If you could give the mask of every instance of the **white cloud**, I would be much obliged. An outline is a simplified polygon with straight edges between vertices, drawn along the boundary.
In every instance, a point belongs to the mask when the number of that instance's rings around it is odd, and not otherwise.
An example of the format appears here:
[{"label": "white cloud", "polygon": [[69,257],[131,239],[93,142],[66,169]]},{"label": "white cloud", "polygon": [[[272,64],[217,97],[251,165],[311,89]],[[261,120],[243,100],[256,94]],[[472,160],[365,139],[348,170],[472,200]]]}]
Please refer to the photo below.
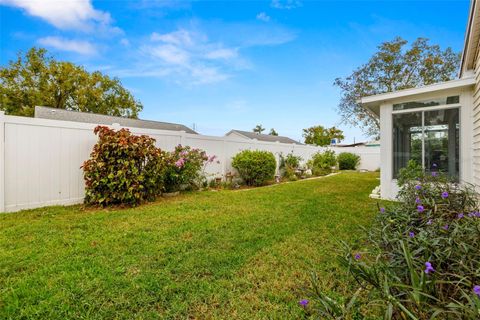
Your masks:
[{"label": "white cloud", "polygon": [[226,47],[220,42],[209,41],[208,37],[204,34],[195,30],[189,30],[181,28],[169,33],[160,33],[154,32],[149,36],[149,41],[140,48],[140,53],[143,57],[143,62],[141,67],[135,72],[129,72],[123,73],[133,76],[146,76],[167,77],[177,82],[192,84],[205,84],[223,81],[230,77],[229,70],[232,68],[231,63],[238,58],[238,49]]},{"label": "white cloud", "polygon": [[302,6],[302,2],[299,0],[272,0],[271,3],[271,7],[278,9],[288,9],[286,10],[297,8]]},{"label": "white cloud", "polygon": [[169,64],[180,65],[188,65],[190,58],[190,53],[189,53],[181,48],[171,44],[163,44],[165,45],[151,46],[144,47],[145,51],[154,57],[162,59],[165,63]]},{"label": "white cloud", "polygon": [[257,14],[256,19],[259,20],[266,22],[269,22],[271,19],[270,15],[269,17],[265,12],[261,12]]},{"label": "white cloud", "polygon": [[130,46],[130,41],[126,38],[122,38],[120,41],[120,43],[121,45],[126,47]]},{"label": "white cloud", "polygon": [[62,1],[56,0],[0,0],[0,4],[20,8],[30,15],[36,17],[41,18],[59,29],[66,30],[80,30],[86,32],[99,31],[113,33],[118,33],[122,31],[118,28],[111,26],[112,19],[109,13],[94,8],[90,0],[66,0]]},{"label": "white cloud", "polygon": [[215,60],[216,59],[232,59],[237,57],[238,56],[238,52],[236,49],[232,49],[223,48],[215,50],[209,51],[205,54],[206,58]]},{"label": "white cloud", "polygon": [[46,37],[38,39],[38,43],[43,46],[53,48],[61,51],[65,51],[74,52],[83,55],[93,55],[97,53],[97,49],[94,45],[87,41],[77,40],[71,40],[52,36],[48,36],[50,37]]}]

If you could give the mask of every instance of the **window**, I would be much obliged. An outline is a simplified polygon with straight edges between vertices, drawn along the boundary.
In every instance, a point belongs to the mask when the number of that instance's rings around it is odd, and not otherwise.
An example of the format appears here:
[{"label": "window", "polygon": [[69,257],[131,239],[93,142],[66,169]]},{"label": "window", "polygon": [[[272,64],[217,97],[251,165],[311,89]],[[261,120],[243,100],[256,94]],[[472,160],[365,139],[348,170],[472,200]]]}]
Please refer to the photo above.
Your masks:
[{"label": "window", "polygon": [[393,104],[393,109],[394,111],[410,109],[417,108],[429,107],[442,105],[457,104],[459,103],[459,96],[448,96],[450,97],[445,97],[418,101],[414,101],[397,104]]},{"label": "window", "polygon": [[409,160],[413,160],[420,164],[428,171],[437,170],[446,173],[453,178],[458,179],[459,173],[459,108],[451,108],[438,110],[401,113],[393,114],[393,177],[396,178],[400,169],[406,166]]}]

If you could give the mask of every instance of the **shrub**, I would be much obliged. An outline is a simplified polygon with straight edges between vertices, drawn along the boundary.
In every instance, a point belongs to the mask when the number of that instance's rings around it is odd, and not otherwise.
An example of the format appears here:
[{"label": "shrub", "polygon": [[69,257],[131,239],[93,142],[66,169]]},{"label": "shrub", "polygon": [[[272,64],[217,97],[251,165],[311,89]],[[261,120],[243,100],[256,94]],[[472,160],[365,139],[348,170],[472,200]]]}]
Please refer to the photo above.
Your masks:
[{"label": "shrub", "polygon": [[327,150],[323,152],[318,152],[314,154],[307,164],[310,169],[312,170],[312,174],[316,176],[320,175],[324,175],[329,173],[332,171],[332,167],[335,167],[337,163],[337,159],[334,151],[330,150]]},{"label": "shrub", "polygon": [[360,156],[357,155],[352,153],[344,152],[345,153],[340,153],[337,158],[340,171],[341,170],[355,170],[360,163]]},{"label": "shrub", "polygon": [[[373,227],[367,233],[370,251],[353,250],[347,246],[339,260],[354,278],[352,285],[357,284],[367,291],[368,296],[363,297],[362,303],[370,307],[374,305],[381,308],[385,319],[480,319],[480,214],[478,210],[478,198],[472,187],[455,184],[434,171],[431,175],[421,173],[417,179],[408,179],[401,189],[397,203],[392,204],[389,208],[381,208]],[[330,319],[348,318],[353,316],[353,309],[338,308],[335,317],[328,306],[336,300],[320,292],[316,299],[320,306],[320,314],[327,314]],[[362,299],[355,294],[345,300]]]},{"label": "shrub", "polygon": [[204,169],[207,163],[213,162],[216,157],[214,156],[208,157],[204,151],[199,149],[192,149],[191,147],[178,145],[173,152],[171,152],[168,156],[167,166],[164,179],[165,189],[168,192],[173,192],[181,190],[179,189],[195,188],[199,188],[203,185],[206,185],[206,179],[204,175]]},{"label": "shrub", "polygon": [[423,169],[421,165],[419,164],[414,160],[409,160],[406,167],[400,169],[399,172],[397,179],[397,183],[399,187],[400,187],[411,181],[412,181],[423,175]]},{"label": "shrub", "polygon": [[97,126],[93,132],[100,138],[90,154],[90,159],[84,162],[82,166],[86,183],[85,203],[105,206],[122,204],[133,205],[152,200],[161,193],[163,183],[162,179],[166,161],[166,154],[159,149],[155,147],[155,140],[147,136],[136,136],[131,134],[127,128],[116,131],[104,126]]},{"label": "shrub", "polygon": [[297,171],[300,167],[300,163],[303,159],[299,156],[296,156],[292,153],[290,153],[285,156],[281,155],[280,156],[280,162],[279,169],[281,170],[282,174],[283,177],[289,180],[294,181],[298,180]]},{"label": "shrub", "polygon": [[237,170],[244,183],[250,186],[259,186],[274,178],[276,167],[276,161],[273,153],[266,151],[261,151],[243,150],[232,158],[232,167]]}]

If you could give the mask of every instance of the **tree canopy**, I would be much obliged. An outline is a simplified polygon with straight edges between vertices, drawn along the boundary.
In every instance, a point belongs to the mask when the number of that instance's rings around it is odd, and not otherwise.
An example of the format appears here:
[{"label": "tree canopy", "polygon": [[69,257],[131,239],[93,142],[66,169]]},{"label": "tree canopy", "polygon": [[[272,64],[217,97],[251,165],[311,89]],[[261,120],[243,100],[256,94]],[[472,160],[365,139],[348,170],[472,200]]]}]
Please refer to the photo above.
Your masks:
[{"label": "tree canopy", "polygon": [[455,78],[460,62],[460,55],[449,48],[443,50],[437,45],[430,45],[428,39],[418,38],[407,48],[408,41],[398,37],[391,41],[382,43],[376,52],[367,63],[354,70],[352,74],[344,78],[337,78],[333,83],[341,89],[341,99],[338,106],[338,110],[343,122],[361,128],[367,136],[377,137],[379,133],[379,119],[369,111],[363,108],[357,101],[361,98],[367,96],[446,81]]},{"label": "tree canopy", "polygon": [[328,128],[318,125],[319,126],[314,126],[303,130],[304,144],[311,144],[319,146],[323,146],[330,145],[332,139],[337,139],[339,143],[345,138],[342,130],[335,127]]},{"label": "tree canopy", "polygon": [[98,71],[90,73],[82,67],[69,62],[58,61],[47,55],[47,50],[40,48],[32,48],[24,55],[18,54],[17,60],[9,62],[8,66],[0,68],[0,109],[11,115],[34,116],[34,106],[47,106],[62,109],[136,118],[143,107],[139,101],[135,100],[132,94],[123,87],[119,79],[107,76]]},{"label": "tree canopy", "polygon": [[254,132],[260,134],[264,131],[267,130],[260,124],[259,125],[255,125],[257,126],[251,130]]},{"label": "tree canopy", "polygon": [[274,136],[278,136],[278,134],[274,128],[271,128],[269,134],[270,135]]}]

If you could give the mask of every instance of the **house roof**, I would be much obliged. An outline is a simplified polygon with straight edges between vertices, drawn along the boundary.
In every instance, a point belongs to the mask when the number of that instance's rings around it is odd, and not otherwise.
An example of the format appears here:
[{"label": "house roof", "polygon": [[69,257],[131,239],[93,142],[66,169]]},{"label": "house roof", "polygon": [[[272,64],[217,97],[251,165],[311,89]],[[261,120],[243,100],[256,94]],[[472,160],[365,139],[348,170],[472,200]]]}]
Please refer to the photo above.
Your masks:
[{"label": "house roof", "polygon": [[477,0],[471,0],[469,16],[466,30],[465,35],[464,46],[461,60],[460,77],[462,77],[466,71],[475,69],[474,68],[475,59],[478,54],[479,49],[480,31],[480,6]]},{"label": "house roof", "polygon": [[135,119],[98,114],[85,112],[73,111],[55,108],[36,106],[34,117],[38,118],[78,122],[111,125],[115,123],[125,127],[129,127],[175,131],[184,131],[192,134],[196,134],[198,133],[184,125],[172,123]]},{"label": "house roof", "polygon": [[303,145],[300,143],[288,137],[282,136],[278,136],[262,134],[258,134],[258,133],[239,130],[231,130],[225,135],[227,136],[233,133],[235,133],[249,139],[256,139],[260,141],[275,142]]},{"label": "house roof", "polygon": [[380,112],[379,110],[381,104],[390,100],[401,98],[432,92],[439,92],[454,89],[460,89],[466,87],[473,86],[475,83],[475,79],[473,75],[468,75],[470,76],[459,79],[443,82],[433,84],[414,88],[395,91],[361,98],[358,102],[375,114],[379,116]]}]

